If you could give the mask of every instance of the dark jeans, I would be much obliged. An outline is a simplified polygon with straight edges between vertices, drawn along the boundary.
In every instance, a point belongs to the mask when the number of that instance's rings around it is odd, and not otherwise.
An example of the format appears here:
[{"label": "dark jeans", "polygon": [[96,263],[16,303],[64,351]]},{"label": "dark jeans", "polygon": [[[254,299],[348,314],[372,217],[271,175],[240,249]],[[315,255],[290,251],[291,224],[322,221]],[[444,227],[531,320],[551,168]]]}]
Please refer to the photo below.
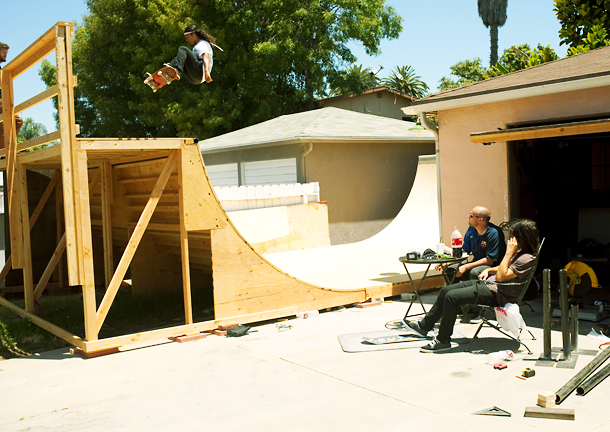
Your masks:
[{"label": "dark jeans", "polygon": [[191,50],[184,46],[180,46],[176,57],[170,62],[170,66],[178,70],[179,74],[187,78],[187,80],[193,84],[201,84],[203,80],[203,62],[199,60]]},{"label": "dark jeans", "polygon": [[461,305],[482,304],[492,306],[498,306],[495,294],[491,291],[484,282],[477,280],[472,280],[446,286],[442,288],[434,304],[425,317],[419,323],[420,327],[426,331],[430,331],[440,319],[439,332],[437,338],[440,342],[450,342],[451,337],[456,318],[461,311]]}]

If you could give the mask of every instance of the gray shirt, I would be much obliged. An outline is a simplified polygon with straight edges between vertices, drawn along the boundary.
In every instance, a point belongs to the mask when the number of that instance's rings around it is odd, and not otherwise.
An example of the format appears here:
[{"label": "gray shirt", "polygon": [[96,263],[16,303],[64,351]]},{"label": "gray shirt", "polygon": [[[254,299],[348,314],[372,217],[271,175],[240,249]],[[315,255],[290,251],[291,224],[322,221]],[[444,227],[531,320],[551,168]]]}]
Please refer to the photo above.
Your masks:
[{"label": "gray shirt", "polygon": [[[520,254],[512,257],[508,268],[513,271],[515,277],[505,282],[512,284],[519,284],[526,281],[530,271],[532,268],[535,257],[531,254]],[[516,303],[523,289],[522,285],[504,285],[489,284],[488,286],[491,291],[495,293],[499,305],[503,306],[508,303]],[[488,278],[489,282],[495,282],[495,275],[493,275]]]}]

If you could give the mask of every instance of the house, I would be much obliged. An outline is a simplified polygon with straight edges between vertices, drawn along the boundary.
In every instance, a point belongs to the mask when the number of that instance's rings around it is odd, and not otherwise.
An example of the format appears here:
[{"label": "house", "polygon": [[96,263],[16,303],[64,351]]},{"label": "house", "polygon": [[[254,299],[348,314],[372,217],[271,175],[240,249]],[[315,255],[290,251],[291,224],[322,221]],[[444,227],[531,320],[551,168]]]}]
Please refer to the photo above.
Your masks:
[{"label": "house", "polygon": [[[535,219],[546,241],[540,268],[558,269],[566,265],[572,258],[587,259],[587,251],[582,250],[588,239],[593,239],[604,245],[610,242],[610,86],[610,46],[435,94],[414,102],[402,110],[407,114],[438,114],[438,147],[443,235],[448,240],[455,225],[465,229],[468,212],[476,205],[486,205],[492,212],[492,221],[498,223],[513,217],[525,217]],[[608,280],[608,262],[606,249],[605,265],[596,270]]]},{"label": "house", "polygon": [[381,86],[366,90],[360,94],[341,95],[318,100],[322,107],[335,107],[357,112],[376,115],[401,120],[411,121],[411,116],[407,116],[403,113],[402,108],[411,105],[412,101],[418,100],[409,95],[385,86]]},{"label": "house", "polygon": [[414,181],[419,155],[434,154],[434,134],[428,131],[412,130],[414,123],[329,107],[316,110],[284,116],[200,142],[200,146],[207,171],[214,186],[284,183],[298,183],[319,182],[320,199],[327,202],[331,244],[349,243],[367,238],[378,232],[396,216],[405,202]]}]

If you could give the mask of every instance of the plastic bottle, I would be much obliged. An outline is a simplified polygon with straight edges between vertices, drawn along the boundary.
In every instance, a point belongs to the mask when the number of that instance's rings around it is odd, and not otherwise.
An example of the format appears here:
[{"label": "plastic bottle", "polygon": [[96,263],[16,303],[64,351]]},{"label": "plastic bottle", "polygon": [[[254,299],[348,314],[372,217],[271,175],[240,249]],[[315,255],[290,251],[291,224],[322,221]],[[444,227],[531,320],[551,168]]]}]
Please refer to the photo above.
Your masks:
[{"label": "plastic bottle", "polygon": [[510,350],[506,350],[502,351],[494,352],[487,355],[487,364],[491,364],[491,365],[508,360],[512,360],[514,357],[514,353]]},{"label": "plastic bottle", "polygon": [[454,258],[458,258],[462,256],[462,249],[463,241],[462,236],[457,227],[457,225],[451,235],[451,243],[453,252],[453,256]]}]

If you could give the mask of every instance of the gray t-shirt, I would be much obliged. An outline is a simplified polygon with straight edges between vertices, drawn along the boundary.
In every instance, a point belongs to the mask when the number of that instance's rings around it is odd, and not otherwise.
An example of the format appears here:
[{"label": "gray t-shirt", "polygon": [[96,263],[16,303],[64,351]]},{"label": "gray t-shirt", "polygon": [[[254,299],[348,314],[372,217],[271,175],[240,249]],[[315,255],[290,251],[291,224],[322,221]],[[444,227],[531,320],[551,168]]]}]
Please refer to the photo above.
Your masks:
[{"label": "gray t-shirt", "polygon": [[[535,257],[531,254],[521,254],[512,257],[508,268],[513,271],[516,276],[505,282],[518,284],[525,281],[529,275],[529,273],[532,268]],[[506,286],[491,284],[488,286],[491,291],[495,293],[499,305],[503,306],[508,303],[515,303],[523,290],[523,286],[518,286],[510,285]],[[491,275],[488,280],[490,282],[495,282],[495,275]]]}]

